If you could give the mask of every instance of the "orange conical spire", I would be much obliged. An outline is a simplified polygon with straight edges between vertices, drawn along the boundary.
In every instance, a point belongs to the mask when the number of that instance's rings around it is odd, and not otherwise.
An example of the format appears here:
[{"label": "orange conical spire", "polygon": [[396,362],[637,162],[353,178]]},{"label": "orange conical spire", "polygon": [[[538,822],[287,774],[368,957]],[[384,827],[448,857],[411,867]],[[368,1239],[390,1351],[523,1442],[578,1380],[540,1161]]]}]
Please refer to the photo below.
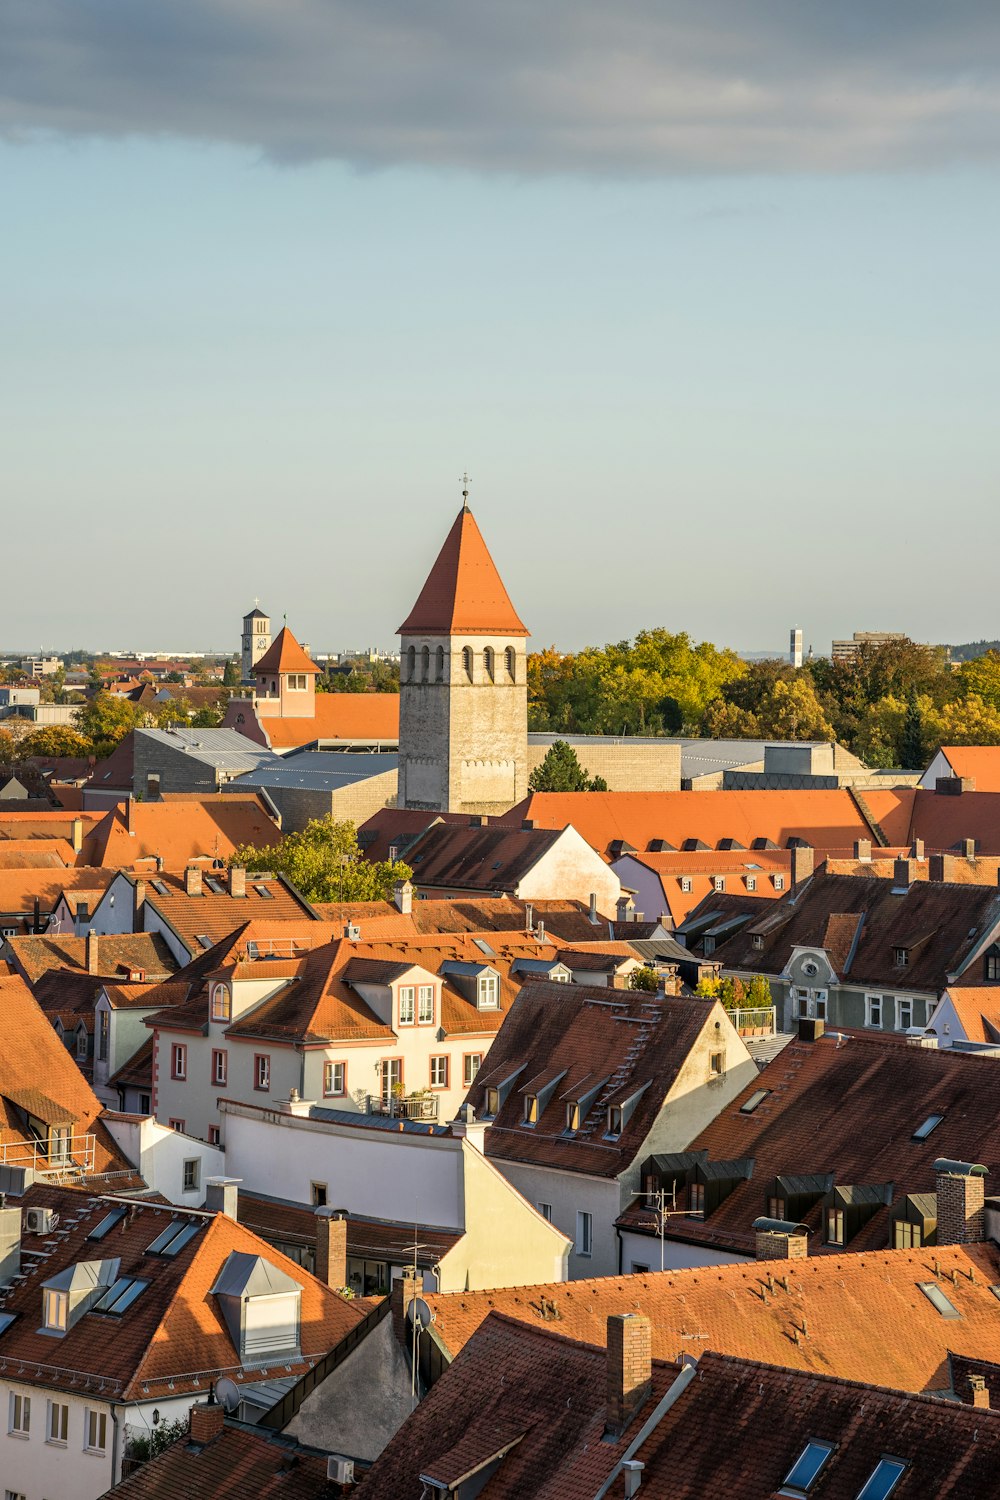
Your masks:
[{"label": "orange conical spire", "polygon": [[517,615],[465,497],[466,501],[452,526],[414,607],[399,629],[399,634],[528,636],[529,632]]}]

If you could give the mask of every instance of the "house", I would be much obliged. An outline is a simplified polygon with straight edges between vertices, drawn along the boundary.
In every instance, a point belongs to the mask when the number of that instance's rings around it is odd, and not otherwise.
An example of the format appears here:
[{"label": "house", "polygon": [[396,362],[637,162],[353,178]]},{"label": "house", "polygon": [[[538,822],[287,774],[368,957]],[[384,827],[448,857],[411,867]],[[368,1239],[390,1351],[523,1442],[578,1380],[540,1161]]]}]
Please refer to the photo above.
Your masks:
[{"label": "house", "polygon": [[367,1307],[350,1303],[222,1212],[201,1213],[134,1198],[102,1197],[35,1183],[0,1210],[3,1249],[0,1324],[0,1397],[9,1420],[0,1434],[0,1471],[11,1494],[60,1496],[60,1500],[94,1500],[122,1478],[123,1466],[161,1423],[184,1420],[217,1379],[227,1376],[247,1400],[273,1404],[272,1378],[299,1377],[335,1348],[364,1317]]},{"label": "house", "polygon": [[520,900],[506,895],[416,899],[411,884],[402,883],[396,887],[393,902],[345,903],[312,903],[316,913],[341,929],[346,921],[361,926],[366,935],[382,937],[471,932],[483,935],[492,932],[536,932],[539,922],[552,941],[576,945],[599,939],[618,939],[626,935],[598,911],[596,903],[567,900]]},{"label": "house", "polygon": [[111,872],[80,868],[67,868],[58,864],[53,867],[42,866],[0,870],[0,939],[47,931],[51,925],[50,920],[64,895],[67,908],[81,904],[95,905],[111,879]]},{"label": "house", "polygon": [[[637,913],[653,919],[666,918],[677,928],[709,894],[728,890],[775,899],[791,889],[792,850],[714,851],[657,851],[624,854],[612,861],[611,868],[621,881],[623,889],[631,891]],[[813,851],[799,850],[800,856]]]},{"label": "house", "polygon": [[790,1495],[805,1500],[814,1493],[836,1500],[913,1495],[946,1495],[973,1500],[995,1492],[1000,1448],[1000,1415],[989,1409],[982,1375],[976,1401],[965,1404],[784,1368],[695,1347],[673,1359],[653,1359],[649,1318],[632,1312],[610,1314],[600,1346],[567,1337],[558,1323],[536,1328],[493,1311],[360,1481],[357,1500],[435,1500],[476,1494],[483,1500],[512,1500],[527,1493],[539,1500],[623,1500],[638,1493],[679,1500],[728,1495]]},{"label": "house", "polygon": [[937,1039],[937,1045],[942,1048],[952,1048],[966,1044],[976,1049],[1000,1047],[1000,985],[951,985],[944,992],[928,1021],[927,1034]]},{"label": "house", "polygon": [[269,756],[267,750],[252,743],[232,728],[190,728],[172,727],[168,729],[137,729],[134,734],[133,751],[133,790],[146,801],[155,801],[164,792],[214,793],[246,772],[251,772]]},{"label": "house", "polygon": [[619,1270],[619,1244],[614,1222],[639,1189],[641,1162],[653,1152],[679,1151],[757,1075],[757,1066],[722,1006],[713,1001],[536,981],[524,985],[466,1096],[478,1120],[487,1124],[485,1153],[522,1194],[573,1241],[569,1273],[576,1278]]},{"label": "house", "polygon": [[[285,752],[264,752],[265,758],[251,771],[245,772],[229,785],[236,794],[256,789],[277,809],[284,833],[302,830],[310,820],[327,817],[359,824],[395,801],[398,759],[394,746],[387,750],[376,744],[356,750],[325,740],[314,747],[293,748]],[[354,701],[367,695],[346,695]]]},{"label": "house", "polygon": [[983,793],[1000,793],[1000,746],[941,746],[918,783],[921,789],[936,792],[938,780],[951,780],[960,782],[965,790]]},{"label": "house", "polygon": [[[793,1040],[680,1154],[651,1154],[642,1165],[641,1191],[619,1219],[624,1267],[668,1265],[710,1263],[717,1259],[756,1255],[756,1222],[763,1217],[796,1225],[810,1257],[949,1243],[953,1201],[958,1200],[964,1235],[982,1239],[985,1188],[1000,1169],[1000,1070],[995,1059],[928,1047],[917,1037],[910,1046],[887,1034],[827,1035]],[[742,1161],[752,1165],[742,1174],[734,1168]]]},{"label": "house", "polygon": [[249,844],[259,847],[275,844],[280,841],[280,831],[257,795],[240,796],[217,794],[188,799],[180,796],[154,802],[141,802],[131,798],[107,812],[85,839],[82,862],[110,869],[133,869],[145,862],[170,870],[184,869],[189,863],[205,861],[223,867],[240,845]]},{"label": "house", "polygon": [[938,1001],[950,983],[985,984],[1000,980],[1000,891],[984,887],[913,880],[910,860],[898,860],[893,880],[817,874],[780,901],[750,908],[746,897],[710,896],[677,933],[691,949],[705,953],[705,942],[712,942],[712,956],[727,972],[747,979],[757,973],[766,975],[788,1031],[804,1016],[838,1027],[903,1031],[925,1028]]}]

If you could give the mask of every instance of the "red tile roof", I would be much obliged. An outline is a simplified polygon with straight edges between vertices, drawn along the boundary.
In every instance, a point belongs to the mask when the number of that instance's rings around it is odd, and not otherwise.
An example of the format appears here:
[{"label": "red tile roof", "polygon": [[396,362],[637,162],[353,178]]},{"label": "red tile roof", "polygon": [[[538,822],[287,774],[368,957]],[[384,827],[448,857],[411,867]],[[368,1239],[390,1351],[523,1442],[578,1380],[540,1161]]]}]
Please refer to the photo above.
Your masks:
[{"label": "red tile roof", "polygon": [[227,861],[241,843],[263,846],[279,843],[280,831],[257,795],[234,794],[151,802],[131,801],[128,812],[120,805],[108,811],[86,843],[87,863],[111,869],[131,869],[140,861],[160,857],[167,869],[183,869],[190,861],[201,859]]},{"label": "red tile roof", "polygon": [[320,675],[320,670],[303,649],[289,628],[285,626],[279,633],[267,651],[254,665],[253,672],[255,676],[268,675],[277,675],[290,672]]},{"label": "red tile roof", "polygon": [[[399,733],[399,702],[397,693],[319,693],[315,699],[315,716],[307,718],[281,718],[274,716],[260,716],[258,722],[270,746],[276,750],[292,749],[319,740],[397,741]],[[373,756],[372,775],[392,767],[381,765]]]},{"label": "red tile roof", "polygon": [[283,1435],[256,1428],[228,1426],[205,1446],[180,1439],[153,1461],[146,1463],[105,1495],[104,1500],[198,1500],[302,1500],[329,1500],[334,1493],[327,1478],[327,1454],[303,1448]]},{"label": "red tile roof", "polygon": [[976,792],[1000,792],[1000,746],[941,746],[941,752],[947,759],[956,777],[974,779]]},{"label": "red tile roof", "polygon": [[[982,985],[978,986],[949,986],[946,992],[963,1026],[967,1040],[995,1045],[1000,1034],[1000,985]],[[940,1028],[936,1023],[929,1028],[940,1034]]]},{"label": "red tile roof", "polygon": [[472,513],[466,505],[458,514],[413,608],[399,629],[401,635],[473,635],[528,636],[528,631],[516,613]]}]

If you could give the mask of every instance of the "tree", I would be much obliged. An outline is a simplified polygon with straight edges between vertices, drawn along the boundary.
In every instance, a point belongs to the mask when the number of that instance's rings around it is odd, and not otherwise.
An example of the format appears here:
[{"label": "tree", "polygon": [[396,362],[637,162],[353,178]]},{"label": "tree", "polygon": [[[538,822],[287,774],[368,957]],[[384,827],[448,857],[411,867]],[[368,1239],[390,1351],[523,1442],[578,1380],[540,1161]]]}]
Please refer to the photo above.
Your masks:
[{"label": "tree", "polygon": [[656,993],[660,986],[660,978],[655,968],[649,965],[644,965],[632,971],[629,977],[629,986],[630,990]]},{"label": "tree", "polygon": [[774,1003],[769,981],[763,974],[754,975],[743,997],[743,1006],[748,1009],[765,1008],[770,1008]]},{"label": "tree", "polygon": [[146,722],[146,713],[124,697],[100,690],[93,698],[76,712],[76,727],[83,736],[91,741],[98,756],[105,756],[132,731]]},{"label": "tree", "polygon": [[230,689],[238,689],[241,684],[241,669],[235,658],[228,658],[225,664],[223,674],[223,686]]},{"label": "tree", "polygon": [[529,789],[535,792],[548,792],[607,791],[607,783],[600,776],[591,778],[581,765],[574,749],[564,741],[558,739],[552,745],[541,762],[532,772],[529,778]]},{"label": "tree", "polygon": [[223,706],[207,704],[194,712],[190,719],[191,727],[218,727],[224,715]]},{"label": "tree", "polygon": [[11,764],[19,758],[15,740],[7,731],[0,729],[0,764]]},{"label": "tree", "polygon": [[902,767],[913,769],[922,769],[925,763],[924,728],[924,717],[921,711],[916,688],[911,688],[909,696],[900,739],[900,763]]},{"label": "tree", "polygon": [[400,861],[371,862],[364,860],[357,842],[355,825],[349,821],[336,821],[329,815],[324,818],[311,820],[303,830],[287,835],[277,845],[260,847],[241,845],[230,858],[230,865],[254,871],[269,871],[282,874],[309,900],[324,902],[384,901],[390,898],[396,882],[410,880],[413,871]]},{"label": "tree", "polygon": [[34,731],[23,738],[18,747],[20,757],[86,757],[92,753],[92,743],[79,733],[65,726],[54,725]]},{"label": "tree", "polygon": [[964,663],[955,675],[962,696],[967,697],[976,696],[994,708],[1000,708],[1000,652],[994,649],[975,659]]},{"label": "tree", "polygon": [[966,698],[947,703],[941,711],[931,716],[928,727],[930,735],[930,750],[932,754],[942,745],[1000,745],[1000,711],[974,694]]}]

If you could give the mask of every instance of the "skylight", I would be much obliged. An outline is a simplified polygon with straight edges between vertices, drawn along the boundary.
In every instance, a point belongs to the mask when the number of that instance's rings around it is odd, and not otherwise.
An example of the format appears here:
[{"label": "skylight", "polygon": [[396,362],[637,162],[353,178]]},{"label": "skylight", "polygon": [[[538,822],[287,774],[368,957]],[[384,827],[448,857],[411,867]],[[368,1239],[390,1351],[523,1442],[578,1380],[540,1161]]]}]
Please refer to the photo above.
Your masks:
[{"label": "skylight", "polygon": [[98,1241],[102,1239],[125,1217],[127,1210],[125,1206],[118,1206],[105,1216],[86,1237],[90,1241]]},{"label": "skylight", "polygon": [[89,1311],[119,1316],[131,1306],[148,1285],[146,1281],[130,1277],[123,1277],[118,1279]]},{"label": "skylight", "polygon": [[753,1113],[768,1095],[771,1090],[765,1089],[761,1089],[754,1092],[744,1103],[740,1108],[739,1113],[748,1115]]},{"label": "skylight", "polygon": [[152,880],[153,889],[157,892],[156,893],[162,896],[167,896],[169,893],[168,887],[161,880]]},{"label": "skylight", "polygon": [[147,1249],[146,1253],[170,1257],[176,1256],[180,1251],[199,1231],[201,1224],[184,1221],[173,1220]]},{"label": "skylight", "polygon": [[264,899],[273,900],[274,896],[270,889],[264,884],[255,883],[253,888],[260,897]]},{"label": "skylight", "polygon": [[9,1312],[4,1312],[0,1314],[0,1334],[6,1331],[12,1324],[16,1320],[17,1314]]},{"label": "skylight", "polygon": [[778,1493],[783,1496],[803,1497],[808,1495],[821,1471],[834,1449],[833,1444],[819,1440],[810,1440],[791,1469]]},{"label": "skylight", "polygon": [[207,876],[205,882],[211,892],[219,895],[224,894],[224,888],[218,880]]},{"label": "skylight", "polygon": [[200,934],[196,936],[196,941],[199,943],[203,950],[208,951],[213,945],[210,937],[206,934]]},{"label": "skylight", "polygon": [[492,958],[496,956],[495,951],[485,939],[477,937],[473,938],[474,944],[482,951],[485,956]]},{"label": "skylight", "polygon": [[940,1314],[945,1318],[956,1319],[962,1315],[948,1298],[936,1282],[921,1282],[916,1284]]},{"label": "skylight", "polygon": [[923,1122],[913,1134],[911,1139],[916,1142],[920,1142],[925,1141],[941,1122],[944,1118],[944,1114],[930,1114]]},{"label": "skylight", "polygon": [[883,1457],[859,1494],[856,1500],[887,1500],[907,1467],[906,1463],[900,1460]]}]

